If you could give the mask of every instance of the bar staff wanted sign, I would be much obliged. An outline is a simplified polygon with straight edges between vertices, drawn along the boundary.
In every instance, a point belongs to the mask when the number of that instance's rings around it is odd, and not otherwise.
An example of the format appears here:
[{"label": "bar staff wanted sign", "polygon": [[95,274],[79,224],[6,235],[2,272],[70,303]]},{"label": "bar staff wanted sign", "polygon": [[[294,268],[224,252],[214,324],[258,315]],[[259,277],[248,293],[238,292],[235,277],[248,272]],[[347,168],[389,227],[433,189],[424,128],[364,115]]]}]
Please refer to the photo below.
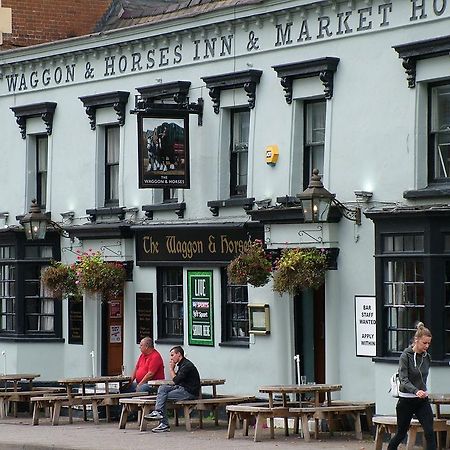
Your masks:
[{"label": "bar staff wanted sign", "polygon": [[188,283],[188,296],[189,318],[188,328],[189,340],[189,345],[197,345],[214,346],[213,309],[213,299],[212,290],[213,284],[212,279],[213,275],[213,271],[187,271]]},{"label": "bar staff wanted sign", "polygon": [[376,300],[374,296],[355,296],[355,316],[356,356],[365,356],[372,357],[376,356]]}]

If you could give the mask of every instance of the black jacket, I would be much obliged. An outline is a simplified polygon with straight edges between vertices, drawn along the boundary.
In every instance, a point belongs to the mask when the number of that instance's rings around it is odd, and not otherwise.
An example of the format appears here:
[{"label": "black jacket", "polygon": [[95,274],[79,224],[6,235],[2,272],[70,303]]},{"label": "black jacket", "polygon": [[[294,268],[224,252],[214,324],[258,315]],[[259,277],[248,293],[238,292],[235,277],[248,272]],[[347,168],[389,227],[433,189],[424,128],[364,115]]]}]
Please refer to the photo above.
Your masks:
[{"label": "black jacket", "polygon": [[191,361],[184,357],[177,365],[178,366],[178,370],[176,375],[173,379],[174,384],[179,385],[185,388],[188,392],[197,397],[200,395],[200,377],[199,373],[197,369]]},{"label": "black jacket", "polygon": [[429,354],[426,352],[422,354],[415,353],[410,346],[404,350],[400,357],[399,366],[400,392],[414,394],[419,390],[427,391],[426,384],[431,360]]}]

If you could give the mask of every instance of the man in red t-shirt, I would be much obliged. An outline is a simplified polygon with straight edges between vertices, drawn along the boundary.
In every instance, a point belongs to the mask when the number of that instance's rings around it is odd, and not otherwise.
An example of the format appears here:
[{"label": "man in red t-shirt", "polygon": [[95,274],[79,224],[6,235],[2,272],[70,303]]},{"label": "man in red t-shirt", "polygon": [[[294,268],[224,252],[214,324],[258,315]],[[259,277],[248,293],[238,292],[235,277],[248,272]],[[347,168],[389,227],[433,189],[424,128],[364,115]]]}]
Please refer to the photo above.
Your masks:
[{"label": "man in red t-shirt", "polygon": [[131,384],[125,387],[124,392],[151,392],[155,389],[147,383],[150,380],[162,380],[165,378],[164,373],[164,365],[163,360],[159,352],[154,347],[153,340],[149,337],[144,337],[139,344],[141,353],[138,359],[135,367],[131,375]]}]

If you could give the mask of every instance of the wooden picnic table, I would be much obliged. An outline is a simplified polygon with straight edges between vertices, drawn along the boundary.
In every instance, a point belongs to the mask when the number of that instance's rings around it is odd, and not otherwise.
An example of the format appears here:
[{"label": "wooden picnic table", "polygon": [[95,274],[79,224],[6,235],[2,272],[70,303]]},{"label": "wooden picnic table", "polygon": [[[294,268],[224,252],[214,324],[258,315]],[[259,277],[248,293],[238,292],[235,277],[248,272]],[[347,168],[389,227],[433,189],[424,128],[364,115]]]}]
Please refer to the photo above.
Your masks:
[{"label": "wooden picnic table", "polygon": [[[294,385],[275,385],[263,386],[258,389],[262,393],[267,393],[269,397],[269,408],[274,408],[274,395],[282,395],[282,406],[286,408],[288,407],[288,401],[287,397],[290,393],[300,396],[299,403],[300,408],[302,405],[301,394],[314,394],[314,406],[317,407],[321,406],[320,395],[325,393],[327,407],[331,405],[331,392],[339,391],[343,388],[341,384],[298,384]],[[269,418],[270,426],[270,431],[272,438],[274,435],[274,422],[273,418]],[[284,417],[285,436],[289,435],[288,426],[288,417]],[[318,424],[316,422],[316,430]]]},{"label": "wooden picnic table", "polygon": [[40,377],[40,374],[35,374],[25,373],[23,374],[8,374],[0,375],[0,382],[3,382],[5,390],[7,390],[8,383],[12,383],[14,392],[18,390],[18,385],[20,381],[28,381],[30,389],[32,388],[32,383],[34,379]]},{"label": "wooden picnic table", "polygon": [[448,394],[431,394],[429,395],[429,399],[430,403],[435,404],[436,418],[441,418],[440,405],[450,405],[450,393],[446,393]]},{"label": "wooden picnic table", "polygon": [[[76,386],[81,386],[81,397],[86,396],[86,386],[94,385],[96,387],[97,384],[104,384],[105,393],[106,397],[110,392],[111,383],[119,383],[119,391],[123,384],[129,383],[132,379],[128,376],[118,375],[107,375],[103,376],[89,376],[65,378],[57,381],[66,387],[67,395],[69,399],[69,403],[74,401],[74,397],[73,388]],[[83,402],[83,415],[85,422],[87,419],[86,408],[86,404]],[[111,420],[110,417],[109,405],[106,405],[106,413],[107,421]],[[71,409],[69,406],[69,414],[71,414]]]}]

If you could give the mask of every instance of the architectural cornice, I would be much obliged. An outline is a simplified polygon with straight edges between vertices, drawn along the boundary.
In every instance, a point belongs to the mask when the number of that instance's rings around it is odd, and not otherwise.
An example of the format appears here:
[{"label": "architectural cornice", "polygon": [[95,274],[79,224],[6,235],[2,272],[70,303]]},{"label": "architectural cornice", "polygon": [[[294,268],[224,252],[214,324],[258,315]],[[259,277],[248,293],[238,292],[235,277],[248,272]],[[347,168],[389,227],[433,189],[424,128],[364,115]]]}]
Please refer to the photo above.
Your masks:
[{"label": "architectural cornice", "polygon": [[41,117],[44,122],[46,129],[47,136],[52,134],[54,112],[58,103],[52,102],[42,102],[44,103],[39,103],[17,106],[9,108],[15,113],[16,121],[20,129],[22,139],[26,139],[26,122],[28,118],[35,117]]}]

